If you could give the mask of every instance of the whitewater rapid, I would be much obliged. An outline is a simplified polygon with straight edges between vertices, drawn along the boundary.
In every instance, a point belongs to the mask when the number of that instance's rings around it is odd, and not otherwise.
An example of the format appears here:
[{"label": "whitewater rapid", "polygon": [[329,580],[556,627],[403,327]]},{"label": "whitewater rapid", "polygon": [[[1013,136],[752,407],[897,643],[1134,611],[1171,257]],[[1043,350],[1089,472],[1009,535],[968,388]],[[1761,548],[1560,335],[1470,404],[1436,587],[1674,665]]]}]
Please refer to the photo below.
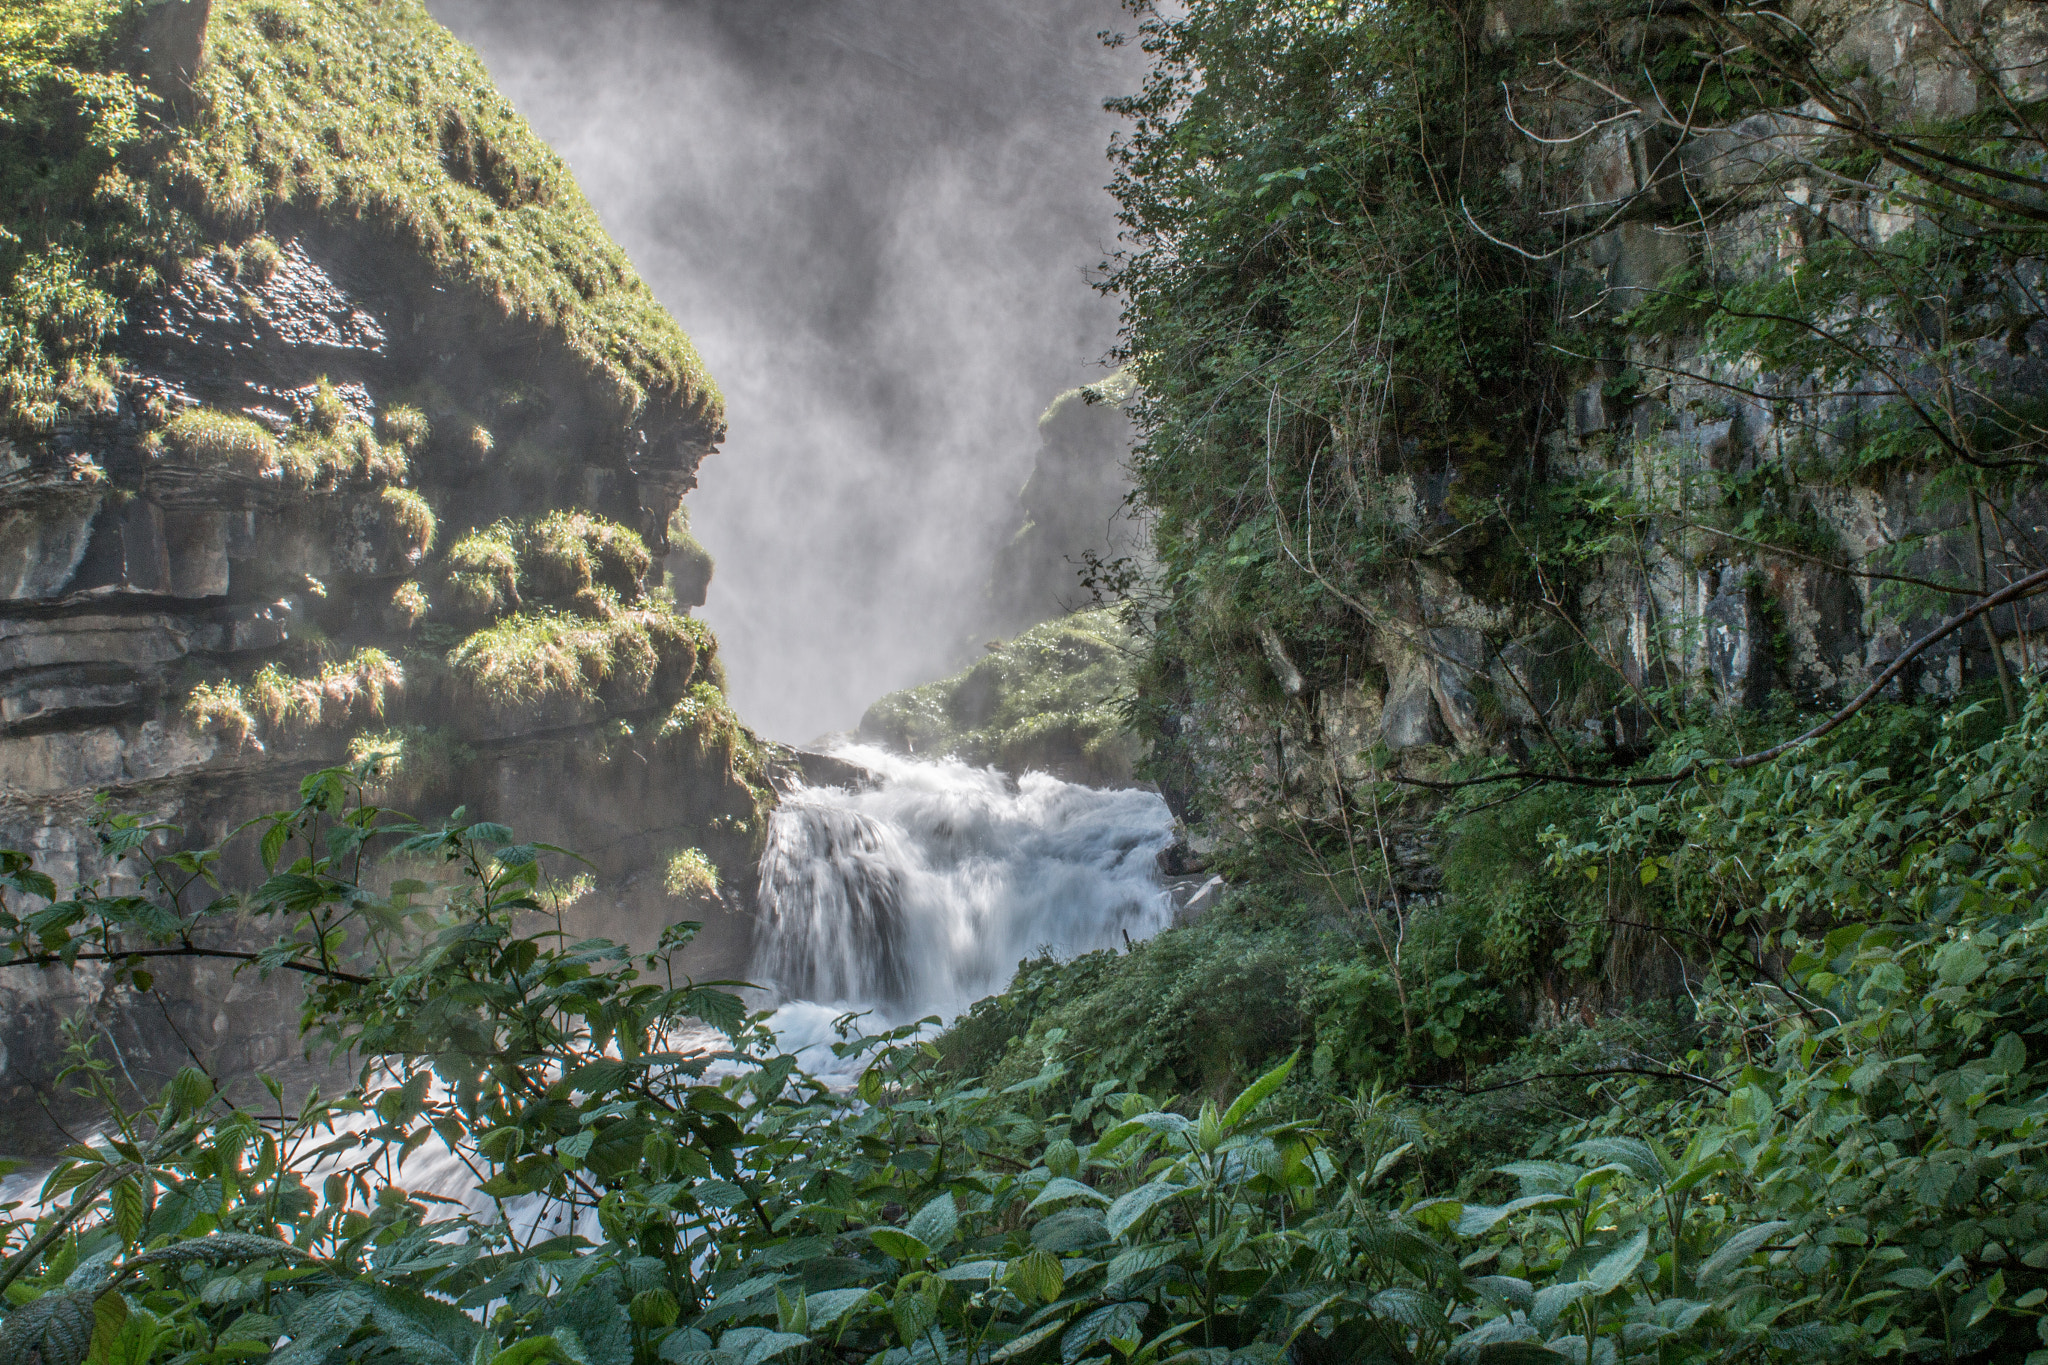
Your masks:
[{"label": "whitewater rapid", "polygon": [[1158,794],[1140,789],[1093,789],[1034,772],[1016,779],[954,760],[911,758],[868,746],[847,746],[834,755],[871,773],[874,781],[858,788],[800,787],[788,793],[772,817],[759,870],[758,933],[751,977],[778,1002],[770,1026],[807,1069],[829,1081],[847,1080],[830,1050],[834,1019],[858,1012],[860,1031],[872,1032],[934,1016],[949,1022],[977,1000],[1006,987],[1020,960],[1044,954],[1063,958],[1140,941],[1172,923],[1173,902],[1159,880],[1158,858],[1174,837],[1172,814]]}]

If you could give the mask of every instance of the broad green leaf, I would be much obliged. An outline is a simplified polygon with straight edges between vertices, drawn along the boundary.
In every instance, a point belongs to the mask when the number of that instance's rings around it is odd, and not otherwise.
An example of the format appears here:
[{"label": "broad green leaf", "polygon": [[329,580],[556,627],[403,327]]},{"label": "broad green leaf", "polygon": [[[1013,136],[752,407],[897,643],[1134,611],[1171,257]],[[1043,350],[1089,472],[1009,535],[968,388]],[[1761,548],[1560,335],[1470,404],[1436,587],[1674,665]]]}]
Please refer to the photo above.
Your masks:
[{"label": "broad green leaf", "polygon": [[1127,1248],[1110,1261],[1106,1275],[1106,1287],[1112,1289],[1134,1276],[1174,1263],[1179,1260],[1183,1247],[1175,1242]]},{"label": "broad green leaf", "polygon": [[1466,1205],[1455,1227],[1458,1234],[1469,1237],[1483,1234],[1504,1218],[1533,1210],[1572,1205],[1576,1202],[1572,1196],[1565,1194],[1540,1194],[1521,1198],[1499,1206]]},{"label": "broad green leaf", "polygon": [[1004,1272],[1006,1265],[1004,1261],[986,1260],[977,1260],[958,1263],[938,1272],[941,1279],[951,1282],[980,1283],[989,1282]]},{"label": "broad green leaf", "polygon": [[1111,1203],[1105,1215],[1105,1229],[1111,1238],[1120,1239],[1144,1220],[1147,1215],[1160,1204],[1184,1192],[1186,1187],[1155,1181],[1129,1191]]},{"label": "broad green leaf", "polygon": [[1221,1125],[1225,1131],[1233,1129],[1251,1115],[1254,1110],[1284,1084],[1299,1058],[1298,1049],[1284,1061],[1253,1082],[1232,1103],[1222,1116]]},{"label": "broad green leaf", "polygon": [[952,1241],[958,1224],[959,1212],[953,1196],[949,1191],[926,1203],[906,1224],[906,1232],[929,1248],[941,1247]]},{"label": "broad green leaf", "polygon": [[1107,1195],[1075,1180],[1062,1176],[1049,1181],[1031,1202],[1030,1207],[1035,1209],[1069,1199],[1082,1198],[1101,1204],[1107,1204],[1111,1201]]},{"label": "broad green leaf", "polygon": [[489,1365],[548,1365],[548,1363],[568,1360],[559,1348],[555,1338],[549,1334],[527,1338],[490,1356]]},{"label": "broad green leaf", "polygon": [[1727,1239],[1715,1253],[1700,1265],[1696,1273],[1696,1281],[1704,1287],[1713,1285],[1732,1272],[1760,1248],[1769,1243],[1777,1234],[1792,1225],[1786,1221],[1772,1221],[1740,1230]]},{"label": "broad green leaf", "polygon": [[1071,1365],[1098,1342],[1128,1340],[1138,1336],[1147,1312],[1147,1305],[1137,1302],[1120,1302],[1104,1305],[1079,1317],[1062,1337],[1061,1350],[1063,1360]]},{"label": "broad green leaf", "polygon": [[1647,1229],[1639,1229],[1632,1237],[1598,1261],[1588,1273],[1587,1278],[1597,1285],[1601,1294],[1611,1292],[1625,1282],[1642,1262],[1647,1251],[1649,1236]]},{"label": "broad green leaf", "polygon": [[873,1290],[865,1288],[845,1288],[809,1294],[806,1299],[813,1331],[818,1331],[835,1326],[865,1304],[872,1303],[878,1306],[882,1303],[881,1296]]},{"label": "broad green leaf", "polygon": [[1988,965],[1984,955],[1974,944],[1963,940],[1955,940],[1945,945],[1936,953],[1935,962],[1937,974],[1944,984],[1953,986],[1968,985],[1983,976]]},{"label": "broad green leaf", "polygon": [[1536,1294],[1529,1311],[1529,1320],[1539,1332],[1548,1333],[1567,1307],[1581,1299],[1601,1292],[1599,1286],[1591,1281],[1582,1280],[1547,1286]]},{"label": "broad green leaf", "polygon": [[1030,1332],[1024,1334],[1006,1343],[989,1357],[990,1365],[1001,1365],[1005,1362],[1023,1358],[1061,1332],[1065,1326],[1064,1320],[1055,1320]]},{"label": "broad green leaf", "polygon": [[920,1239],[898,1229],[887,1227],[878,1227],[869,1230],[870,1239],[877,1248],[898,1261],[913,1265],[921,1262],[931,1254],[931,1248]]},{"label": "broad green leaf", "polygon": [[80,1293],[47,1295],[12,1310],[0,1324],[0,1365],[81,1365],[90,1350],[98,1325],[95,1307],[99,1292],[90,1290]]},{"label": "broad green leaf", "polygon": [[1029,1302],[1049,1304],[1058,1299],[1064,1288],[1064,1272],[1060,1258],[1045,1250],[1034,1250],[1012,1261],[1005,1275],[1005,1283],[1021,1298]]},{"label": "broad green leaf", "polygon": [[900,1341],[905,1348],[911,1348],[937,1321],[937,1306],[922,1290],[908,1290],[900,1287],[890,1306],[890,1312]]}]

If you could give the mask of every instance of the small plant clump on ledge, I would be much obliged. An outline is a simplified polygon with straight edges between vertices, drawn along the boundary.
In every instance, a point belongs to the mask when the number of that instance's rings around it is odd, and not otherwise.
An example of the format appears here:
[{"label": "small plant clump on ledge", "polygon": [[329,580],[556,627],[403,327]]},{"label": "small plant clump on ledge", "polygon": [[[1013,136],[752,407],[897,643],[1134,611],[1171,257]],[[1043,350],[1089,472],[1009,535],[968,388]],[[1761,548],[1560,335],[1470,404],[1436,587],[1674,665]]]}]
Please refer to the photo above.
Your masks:
[{"label": "small plant clump on ledge", "polygon": [[488,617],[518,608],[522,604],[517,585],[519,566],[517,554],[510,541],[509,529],[501,524],[465,536],[450,549],[446,561],[449,606],[461,614]]},{"label": "small plant clump on ledge", "polygon": [[427,499],[417,490],[387,486],[380,493],[380,500],[389,522],[406,534],[416,555],[424,556],[432,547],[437,527],[437,519]]},{"label": "small plant clump on ledge", "polygon": [[559,700],[595,702],[603,695],[627,706],[651,700],[664,673],[678,689],[695,673],[700,655],[708,655],[715,645],[701,623],[663,609],[617,607],[609,619],[594,620],[547,610],[520,613],[473,633],[449,654],[449,665],[459,682],[490,703],[513,705]]},{"label": "small plant clump on ledge", "polygon": [[365,647],[344,660],[326,663],[316,674],[296,676],[270,663],[245,681],[221,680],[200,683],[187,697],[184,714],[197,730],[221,734],[238,746],[294,737],[312,731],[338,728],[350,722],[379,719],[385,714],[387,694],[403,689],[405,676],[399,663],[381,650]]},{"label": "small plant clump on ledge", "polygon": [[668,861],[665,868],[663,886],[669,896],[693,900],[715,899],[719,892],[719,880],[716,866],[697,848],[678,850]]},{"label": "small plant clump on ledge", "polygon": [[156,447],[161,457],[172,458],[200,466],[226,469],[245,477],[260,478],[274,475],[280,467],[279,442],[265,426],[247,417],[204,408],[191,408],[177,414],[157,434]]}]

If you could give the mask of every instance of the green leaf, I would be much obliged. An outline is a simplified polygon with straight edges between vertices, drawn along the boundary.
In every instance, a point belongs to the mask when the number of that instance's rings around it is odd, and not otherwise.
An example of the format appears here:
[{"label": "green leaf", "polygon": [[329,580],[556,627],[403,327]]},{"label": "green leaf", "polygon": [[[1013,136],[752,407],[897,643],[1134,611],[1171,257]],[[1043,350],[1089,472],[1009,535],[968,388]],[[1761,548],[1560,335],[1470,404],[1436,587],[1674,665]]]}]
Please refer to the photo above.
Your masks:
[{"label": "green leaf", "polygon": [[1504,1218],[1532,1210],[1571,1205],[1577,1201],[1570,1195],[1558,1193],[1527,1196],[1498,1206],[1467,1205],[1458,1219],[1455,1229],[1459,1235],[1470,1237],[1483,1234]]},{"label": "green leaf", "polygon": [[1140,1224],[1149,1213],[1160,1204],[1184,1192],[1186,1187],[1155,1181],[1138,1187],[1117,1198],[1109,1207],[1105,1216],[1105,1228],[1110,1238],[1120,1238]]},{"label": "green leaf", "polygon": [[900,1286],[889,1310],[903,1347],[911,1348],[937,1320],[938,1312],[936,1303],[921,1290]]},{"label": "green leaf", "polygon": [[918,1238],[895,1228],[880,1227],[869,1230],[870,1239],[876,1247],[897,1261],[912,1265],[920,1263],[930,1255],[931,1247]]},{"label": "green leaf", "polygon": [[878,1306],[882,1303],[881,1297],[875,1290],[864,1288],[845,1288],[825,1291],[808,1295],[806,1301],[813,1331],[819,1331],[836,1325],[865,1304],[873,1303]]},{"label": "green leaf", "polygon": [[1643,1261],[1647,1251],[1649,1236],[1647,1229],[1639,1229],[1631,1238],[1605,1256],[1593,1266],[1587,1276],[1603,1294],[1611,1292],[1626,1281]]},{"label": "green leaf", "polygon": [[11,1311],[4,1321],[0,1321],[0,1365],[80,1365],[86,1359],[100,1322],[95,1309],[100,1290],[90,1290],[77,1293],[45,1296]]},{"label": "green leaf", "polygon": [[545,1362],[568,1361],[568,1357],[562,1353],[553,1335],[542,1335],[528,1338],[498,1352],[490,1358],[489,1365],[541,1365]]},{"label": "green leaf", "polygon": [[1102,1306],[1080,1317],[1061,1339],[1062,1360],[1071,1365],[1098,1342],[1130,1340],[1139,1337],[1148,1306],[1139,1302],[1118,1302]]},{"label": "green leaf", "polygon": [[145,1220],[144,1200],[139,1182],[133,1175],[117,1181],[108,1191],[108,1195],[114,1227],[124,1247],[133,1245],[140,1236]]},{"label": "green leaf", "polygon": [[1284,1061],[1253,1082],[1232,1103],[1222,1116],[1221,1124],[1225,1131],[1232,1130],[1284,1084],[1299,1058],[1298,1049]]},{"label": "green leaf", "polygon": [[1533,1341],[1488,1343],[1480,1346],[1467,1358],[1475,1365],[1558,1365],[1571,1359],[1549,1347]]},{"label": "green leaf", "polygon": [[1062,1176],[1049,1180],[1029,1206],[1035,1209],[1069,1199],[1080,1198],[1106,1205],[1111,1202],[1107,1195],[1075,1180]]},{"label": "green leaf", "polygon": [[1772,1221],[1740,1230],[1731,1236],[1710,1258],[1700,1265],[1696,1273],[1696,1281],[1703,1286],[1711,1286],[1741,1265],[1747,1258],[1772,1240],[1777,1234],[1792,1225],[1785,1221]]},{"label": "green leaf", "polygon": [[960,1218],[952,1193],[947,1192],[926,1203],[910,1220],[906,1226],[907,1233],[929,1248],[941,1247],[952,1241]]},{"label": "green leaf", "polygon": [[1954,986],[1967,985],[1982,977],[1987,969],[1987,963],[1983,953],[1972,943],[1960,939],[1944,945],[1936,954],[1935,963],[1937,974],[1944,984]]},{"label": "green leaf", "polygon": [[1529,1312],[1529,1321],[1541,1332],[1548,1332],[1566,1308],[1580,1299],[1600,1293],[1599,1286],[1591,1281],[1582,1280],[1547,1286],[1536,1294]]},{"label": "green leaf", "polygon": [[759,1365],[774,1357],[809,1345],[809,1337],[800,1334],[769,1331],[753,1328],[737,1328],[729,1331],[720,1338],[720,1352],[734,1353],[737,1365]]},{"label": "green leaf", "polygon": [[1006,1343],[989,1357],[990,1365],[1000,1365],[1004,1362],[1020,1359],[1046,1343],[1066,1326],[1064,1320],[1055,1320]]},{"label": "green leaf", "polygon": [[1027,1302],[1049,1304],[1058,1299],[1064,1288],[1064,1270],[1059,1258],[1046,1250],[1034,1250],[1011,1262],[1004,1278],[1005,1285]]},{"label": "green leaf", "polygon": [[130,1315],[126,1299],[121,1293],[111,1291],[100,1294],[93,1304],[94,1325],[89,1348],[89,1358],[95,1361],[107,1360]]}]

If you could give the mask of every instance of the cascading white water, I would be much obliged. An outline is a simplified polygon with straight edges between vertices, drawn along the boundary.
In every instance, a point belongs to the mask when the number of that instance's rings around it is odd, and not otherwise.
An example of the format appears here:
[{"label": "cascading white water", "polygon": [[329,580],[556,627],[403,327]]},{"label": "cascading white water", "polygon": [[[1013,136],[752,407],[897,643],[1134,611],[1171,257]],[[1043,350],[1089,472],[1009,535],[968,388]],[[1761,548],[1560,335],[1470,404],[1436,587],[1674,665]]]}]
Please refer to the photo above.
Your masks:
[{"label": "cascading white water", "polygon": [[788,795],[771,820],[758,890],[761,925],[752,978],[783,1000],[772,1022],[785,1044],[819,1075],[832,1075],[829,1021],[846,1012],[867,1011],[866,1031],[936,1015],[949,1020],[981,997],[1002,989],[1020,960],[1044,950],[1064,957],[1145,938],[1171,923],[1173,907],[1158,878],[1157,859],[1173,838],[1172,815],[1158,794],[1136,789],[1097,790],[1029,772],[1013,785],[1001,773],[951,760],[924,760],[857,745],[838,753],[877,776],[868,789],[802,788]]}]

